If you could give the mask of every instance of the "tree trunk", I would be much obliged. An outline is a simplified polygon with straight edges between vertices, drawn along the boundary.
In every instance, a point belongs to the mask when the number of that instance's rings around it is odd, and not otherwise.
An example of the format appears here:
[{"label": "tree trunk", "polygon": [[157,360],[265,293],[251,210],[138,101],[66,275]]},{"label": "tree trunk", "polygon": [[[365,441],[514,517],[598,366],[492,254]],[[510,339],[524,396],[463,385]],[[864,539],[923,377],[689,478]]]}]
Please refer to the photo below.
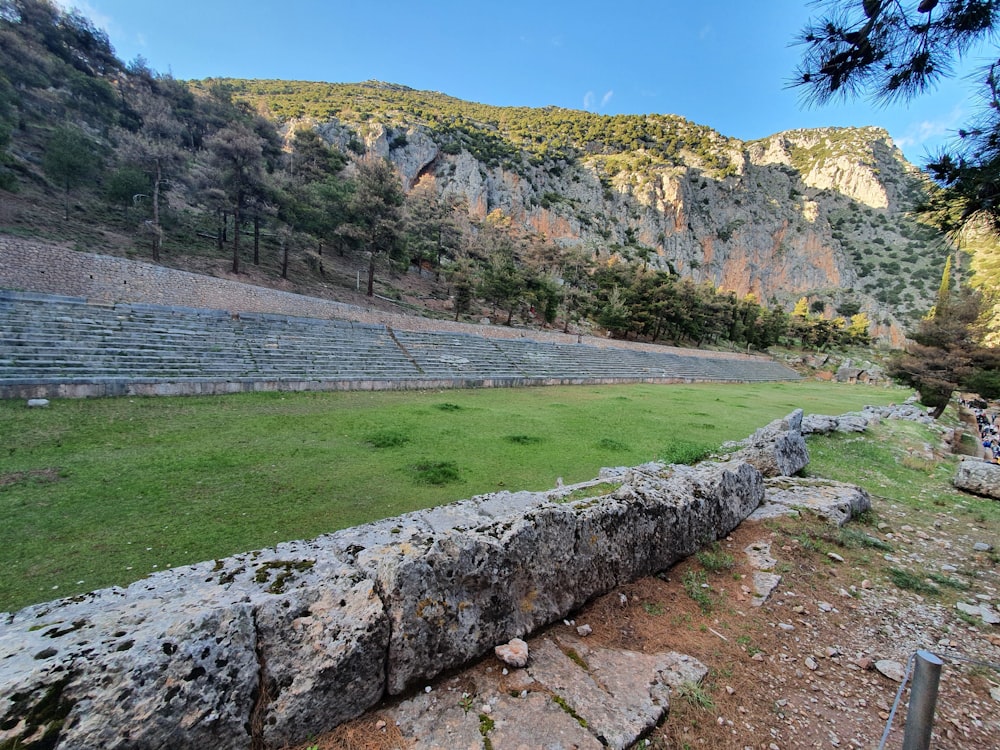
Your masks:
[{"label": "tree trunk", "polygon": [[437,255],[435,266],[435,281],[440,282],[441,266],[442,258],[444,253],[443,240],[443,233],[440,227],[438,232]]},{"label": "tree trunk", "polygon": [[259,249],[260,227],[260,217],[256,213],[254,216],[254,259],[253,261],[254,265],[259,265]]},{"label": "tree trunk", "polygon": [[374,296],[374,285],[375,263],[375,254],[371,252],[370,257],[368,270],[367,291],[367,296],[372,297]]},{"label": "tree trunk", "polygon": [[152,257],[155,262],[159,262],[161,241],[159,215],[159,198],[160,184],[162,179],[161,162],[157,159],[155,163],[156,167],[155,176],[153,183],[152,208],[153,216],[153,226]]},{"label": "tree trunk", "polygon": [[288,240],[283,238],[281,243],[282,247],[282,261],[281,278],[287,280],[288,278],[289,246]]},{"label": "tree trunk", "polygon": [[234,208],[233,214],[234,218],[233,262],[232,267],[233,274],[239,274],[240,245],[240,233],[239,229],[240,223],[240,208],[238,204]]}]

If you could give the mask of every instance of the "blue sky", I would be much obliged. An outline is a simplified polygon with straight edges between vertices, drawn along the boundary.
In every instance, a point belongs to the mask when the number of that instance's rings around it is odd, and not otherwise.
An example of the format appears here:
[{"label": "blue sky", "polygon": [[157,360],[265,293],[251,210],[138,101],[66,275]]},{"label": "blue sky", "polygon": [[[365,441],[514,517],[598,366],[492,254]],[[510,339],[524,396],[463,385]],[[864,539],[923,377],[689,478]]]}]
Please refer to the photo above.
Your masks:
[{"label": "blue sky", "polygon": [[[493,105],[556,106],[606,113],[673,113],[745,141],[798,127],[878,125],[886,129],[911,161],[922,165],[970,117],[971,82],[960,76],[910,104],[879,108],[863,102],[830,104],[821,108],[803,108],[797,91],[787,89],[801,50],[790,43],[814,9],[804,0],[680,0],[597,2],[423,0],[370,2],[334,0],[241,0],[63,0],[62,5],[77,8],[108,33],[119,57],[128,62],[141,54],[153,69],[183,79],[217,76],[343,82],[377,79]],[[983,62],[973,56],[968,62],[970,71]]]}]

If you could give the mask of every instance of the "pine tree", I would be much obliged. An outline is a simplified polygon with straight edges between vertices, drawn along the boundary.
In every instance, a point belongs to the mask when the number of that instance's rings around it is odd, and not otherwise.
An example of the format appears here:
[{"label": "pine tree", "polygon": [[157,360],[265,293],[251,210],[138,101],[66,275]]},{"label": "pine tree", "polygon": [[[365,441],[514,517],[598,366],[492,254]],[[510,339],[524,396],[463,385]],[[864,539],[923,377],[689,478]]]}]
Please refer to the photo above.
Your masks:
[{"label": "pine tree", "polygon": [[62,126],[54,131],[46,146],[42,161],[43,171],[62,188],[64,195],[64,218],[69,220],[69,197],[72,190],[81,185],[95,172],[98,166],[98,159],[94,146],[85,134],[77,128],[69,126]]},{"label": "pine tree", "polygon": [[358,242],[361,250],[369,254],[366,296],[374,296],[374,281],[377,263],[382,259],[393,260],[399,259],[402,249],[402,218],[401,207],[404,201],[404,196],[399,178],[389,160],[374,156],[369,156],[356,161],[357,176],[355,182],[355,189],[349,200],[348,221],[340,228],[344,235]]},{"label": "pine tree", "polygon": [[952,260],[950,254],[946,260],[936,299],[937,303],[936,307],[945,307],[950,297],[951,291],[951,276]]}]

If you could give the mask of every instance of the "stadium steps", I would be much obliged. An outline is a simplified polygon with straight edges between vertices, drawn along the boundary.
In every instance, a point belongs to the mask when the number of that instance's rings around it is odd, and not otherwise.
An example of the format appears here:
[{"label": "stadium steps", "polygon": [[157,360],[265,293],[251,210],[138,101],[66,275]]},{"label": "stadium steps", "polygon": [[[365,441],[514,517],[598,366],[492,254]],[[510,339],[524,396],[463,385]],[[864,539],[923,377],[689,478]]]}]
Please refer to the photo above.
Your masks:
[{"label": "stadium steps", "polygon": [[224,311],[137,304],[95,305],[78,298],[0,291],[0,394],[4,396],[87,395],[157,392],[229,392],[240,389],[414,387],[575,382],[666,381],[729,381],[754,382],[797,379],[796,373],[772,360],[682,355],[671,351],[655,352],[580,344],[545,344],[531,339],[493,339],[458,332],[393,330],[379,324],[301,318],[271,314],[231,315]]}]

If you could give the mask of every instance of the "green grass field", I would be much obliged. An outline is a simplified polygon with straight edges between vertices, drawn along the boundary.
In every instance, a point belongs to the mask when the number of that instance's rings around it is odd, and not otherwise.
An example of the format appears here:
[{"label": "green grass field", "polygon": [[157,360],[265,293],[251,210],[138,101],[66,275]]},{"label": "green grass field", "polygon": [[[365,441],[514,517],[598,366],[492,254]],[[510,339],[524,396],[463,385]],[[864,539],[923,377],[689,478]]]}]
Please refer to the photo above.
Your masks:
[{"label": "green grass field", "polygon": [[210,397],[55,400],[48,409],[26,409],[23,401],[0,402],[3,443],[0,455],[0,567],[0,610],[136,580],[154,571],[319,534],[491,491],[551,488],[560,476],[567,484],[594,478],[602,466],[636,465],[653,459],[690,463],[727,440],[744,438],[757,428],[801,406],[808,413],[840,414],[869,404],[901,401],[909,392],[813,382],[750,385],[650,385],[415,392],[275,393]]}]

